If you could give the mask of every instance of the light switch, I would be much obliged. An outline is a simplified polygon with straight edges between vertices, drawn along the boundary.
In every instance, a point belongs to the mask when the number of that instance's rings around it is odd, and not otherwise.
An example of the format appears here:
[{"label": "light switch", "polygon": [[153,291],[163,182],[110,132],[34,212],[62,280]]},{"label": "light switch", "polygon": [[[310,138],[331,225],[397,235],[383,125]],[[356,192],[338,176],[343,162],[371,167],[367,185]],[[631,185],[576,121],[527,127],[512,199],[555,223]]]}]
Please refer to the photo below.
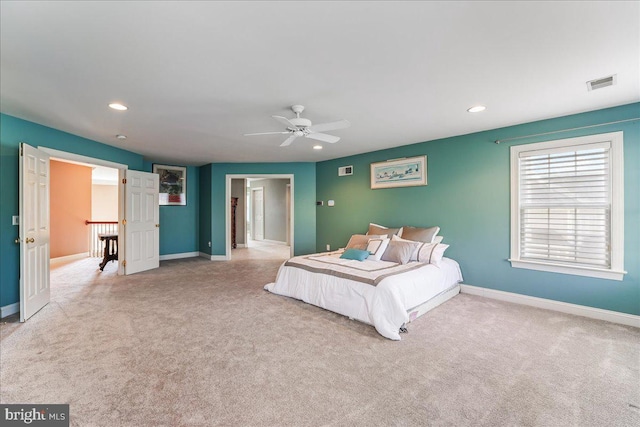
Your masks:
[{"label": "light switch", "polygon": [[14,215],[13,217],[12,215],[12,225],[19,225],[19,217],[18,215]]},{"label": "light switch", "polygon": [[334,200],[328,200],[327,203],[327,205],[331,207],[335,205],[335,204]]}]

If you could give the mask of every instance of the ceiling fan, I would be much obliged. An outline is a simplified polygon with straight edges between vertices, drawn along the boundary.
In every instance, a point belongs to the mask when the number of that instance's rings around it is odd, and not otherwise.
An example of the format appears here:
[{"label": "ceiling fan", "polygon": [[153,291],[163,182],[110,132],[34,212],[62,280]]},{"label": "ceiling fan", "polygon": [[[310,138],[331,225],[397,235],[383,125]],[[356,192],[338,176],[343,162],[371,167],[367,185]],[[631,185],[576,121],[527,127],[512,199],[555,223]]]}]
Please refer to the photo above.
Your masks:
[{"label": "ceiling fan", "polygon": [[295,118],[290,119],[280,116],[271,116],[286,127],[286,131],[274,132],[268,132],[244,134],[246,136],[276,134],[286,134],[290,135],[280,146],[284,147],[289,145],[297,138],[302,136],[324,142],[331,143],[335,143],[339,141],[340,137],[323,133],[323,131],[335,130],[349,127],[351,122],[344,120],[314,125],[310,120],[300,117],[300,113],[304,112],[304,106],[300,105],[294,105],[290,108],[296,114]]}]

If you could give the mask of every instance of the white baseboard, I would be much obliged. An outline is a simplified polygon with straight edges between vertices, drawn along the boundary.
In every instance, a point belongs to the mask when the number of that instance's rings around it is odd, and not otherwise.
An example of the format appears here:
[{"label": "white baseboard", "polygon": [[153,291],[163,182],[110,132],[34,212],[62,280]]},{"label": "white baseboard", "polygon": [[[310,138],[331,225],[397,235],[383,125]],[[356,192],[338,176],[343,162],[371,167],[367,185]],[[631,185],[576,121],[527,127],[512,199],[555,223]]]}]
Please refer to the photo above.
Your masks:
[{"label": "white baseboard", "polygon": [[279,241],[267,239],[264,239],[260,241],[274,244],[282,245],[286,245],[288,244],[284,241]]},{"label": "white baseboard", "polygon": [[19,303],[15,303],[0,307],[0,318],[3,318],[19,312]]},{"label": "white baseboard", "polygon": [[212,261],[228,261],[230,258],[226,255],[212,255],[201,252],[199,252],[199,256]]},{"label": "white baseboard", "polygon": [[608,310],[557,301],[502,291],[463,284],[461,286],[461,292],[493,299],[540,308],[601,320],[608,321],[614,323],[640,328],[640,316]]},{"label": "white baseboard", "polygon": [[198,252],[188,252],[184,253],[178,253],[174,254],[160,255],[159,258],[160,261],[178,259],[189,258],[193,257],[197,257],[201,254]]},{"label": "white baseboard", "polygon": [[50,260],[50,265],[55,265],[60,263],[72,261],[81,259],[86,258],[90,256],[90,252],[82,252],[84,253],[79,253],[60,257],[52,258]]}]

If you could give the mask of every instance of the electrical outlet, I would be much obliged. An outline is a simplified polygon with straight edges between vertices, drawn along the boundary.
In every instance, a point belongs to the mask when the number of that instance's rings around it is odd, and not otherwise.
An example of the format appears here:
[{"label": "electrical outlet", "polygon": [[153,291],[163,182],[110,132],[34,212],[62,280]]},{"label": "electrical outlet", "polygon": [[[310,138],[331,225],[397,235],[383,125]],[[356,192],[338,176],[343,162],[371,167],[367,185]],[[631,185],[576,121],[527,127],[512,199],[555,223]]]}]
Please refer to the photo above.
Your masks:
[{"label": "electrical outlet", "polygon": [[211,247],[212,245],[211,241],[208,242],[208,247]]},{"label": "electrical outlet", "polygon": [[13,217],[12,215],[12,225],[19,225],[19,217],[18,215],[14,215]]},{"label": "electrical outlet", "polygon": [[326,250],[328,251],[332,250],[330,248],[330,244],[327,244],[326,246]]}]

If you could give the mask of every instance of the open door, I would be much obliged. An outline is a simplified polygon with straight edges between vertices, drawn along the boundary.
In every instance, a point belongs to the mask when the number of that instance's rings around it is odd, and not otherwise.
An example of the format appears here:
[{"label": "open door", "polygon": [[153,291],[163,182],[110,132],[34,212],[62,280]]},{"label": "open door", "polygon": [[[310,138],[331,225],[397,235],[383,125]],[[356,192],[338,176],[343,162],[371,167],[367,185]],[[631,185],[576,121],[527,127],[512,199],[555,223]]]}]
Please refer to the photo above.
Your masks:
[{"label": "open door", "polygon": [[125,190],[125,217],[124,226],[125,234],[124,269],[126,275],[148,270],[159,267],[159,174],[127,170],[124,186]]},{"label": "open door", "polygon": [[252,193],[252,210],[253,214],[252,223],[252,232],[253,240],[264,240],[264,187],[257,187],[251,189]]},{"label": "open door", "polygon": [[50,246],[50,208],[49,199],[50,173],[49,154],[21,142],[20,149],[19,174],[20,262],[20,321],[24,322],[50,302],[50,277],[49,268]]}]

